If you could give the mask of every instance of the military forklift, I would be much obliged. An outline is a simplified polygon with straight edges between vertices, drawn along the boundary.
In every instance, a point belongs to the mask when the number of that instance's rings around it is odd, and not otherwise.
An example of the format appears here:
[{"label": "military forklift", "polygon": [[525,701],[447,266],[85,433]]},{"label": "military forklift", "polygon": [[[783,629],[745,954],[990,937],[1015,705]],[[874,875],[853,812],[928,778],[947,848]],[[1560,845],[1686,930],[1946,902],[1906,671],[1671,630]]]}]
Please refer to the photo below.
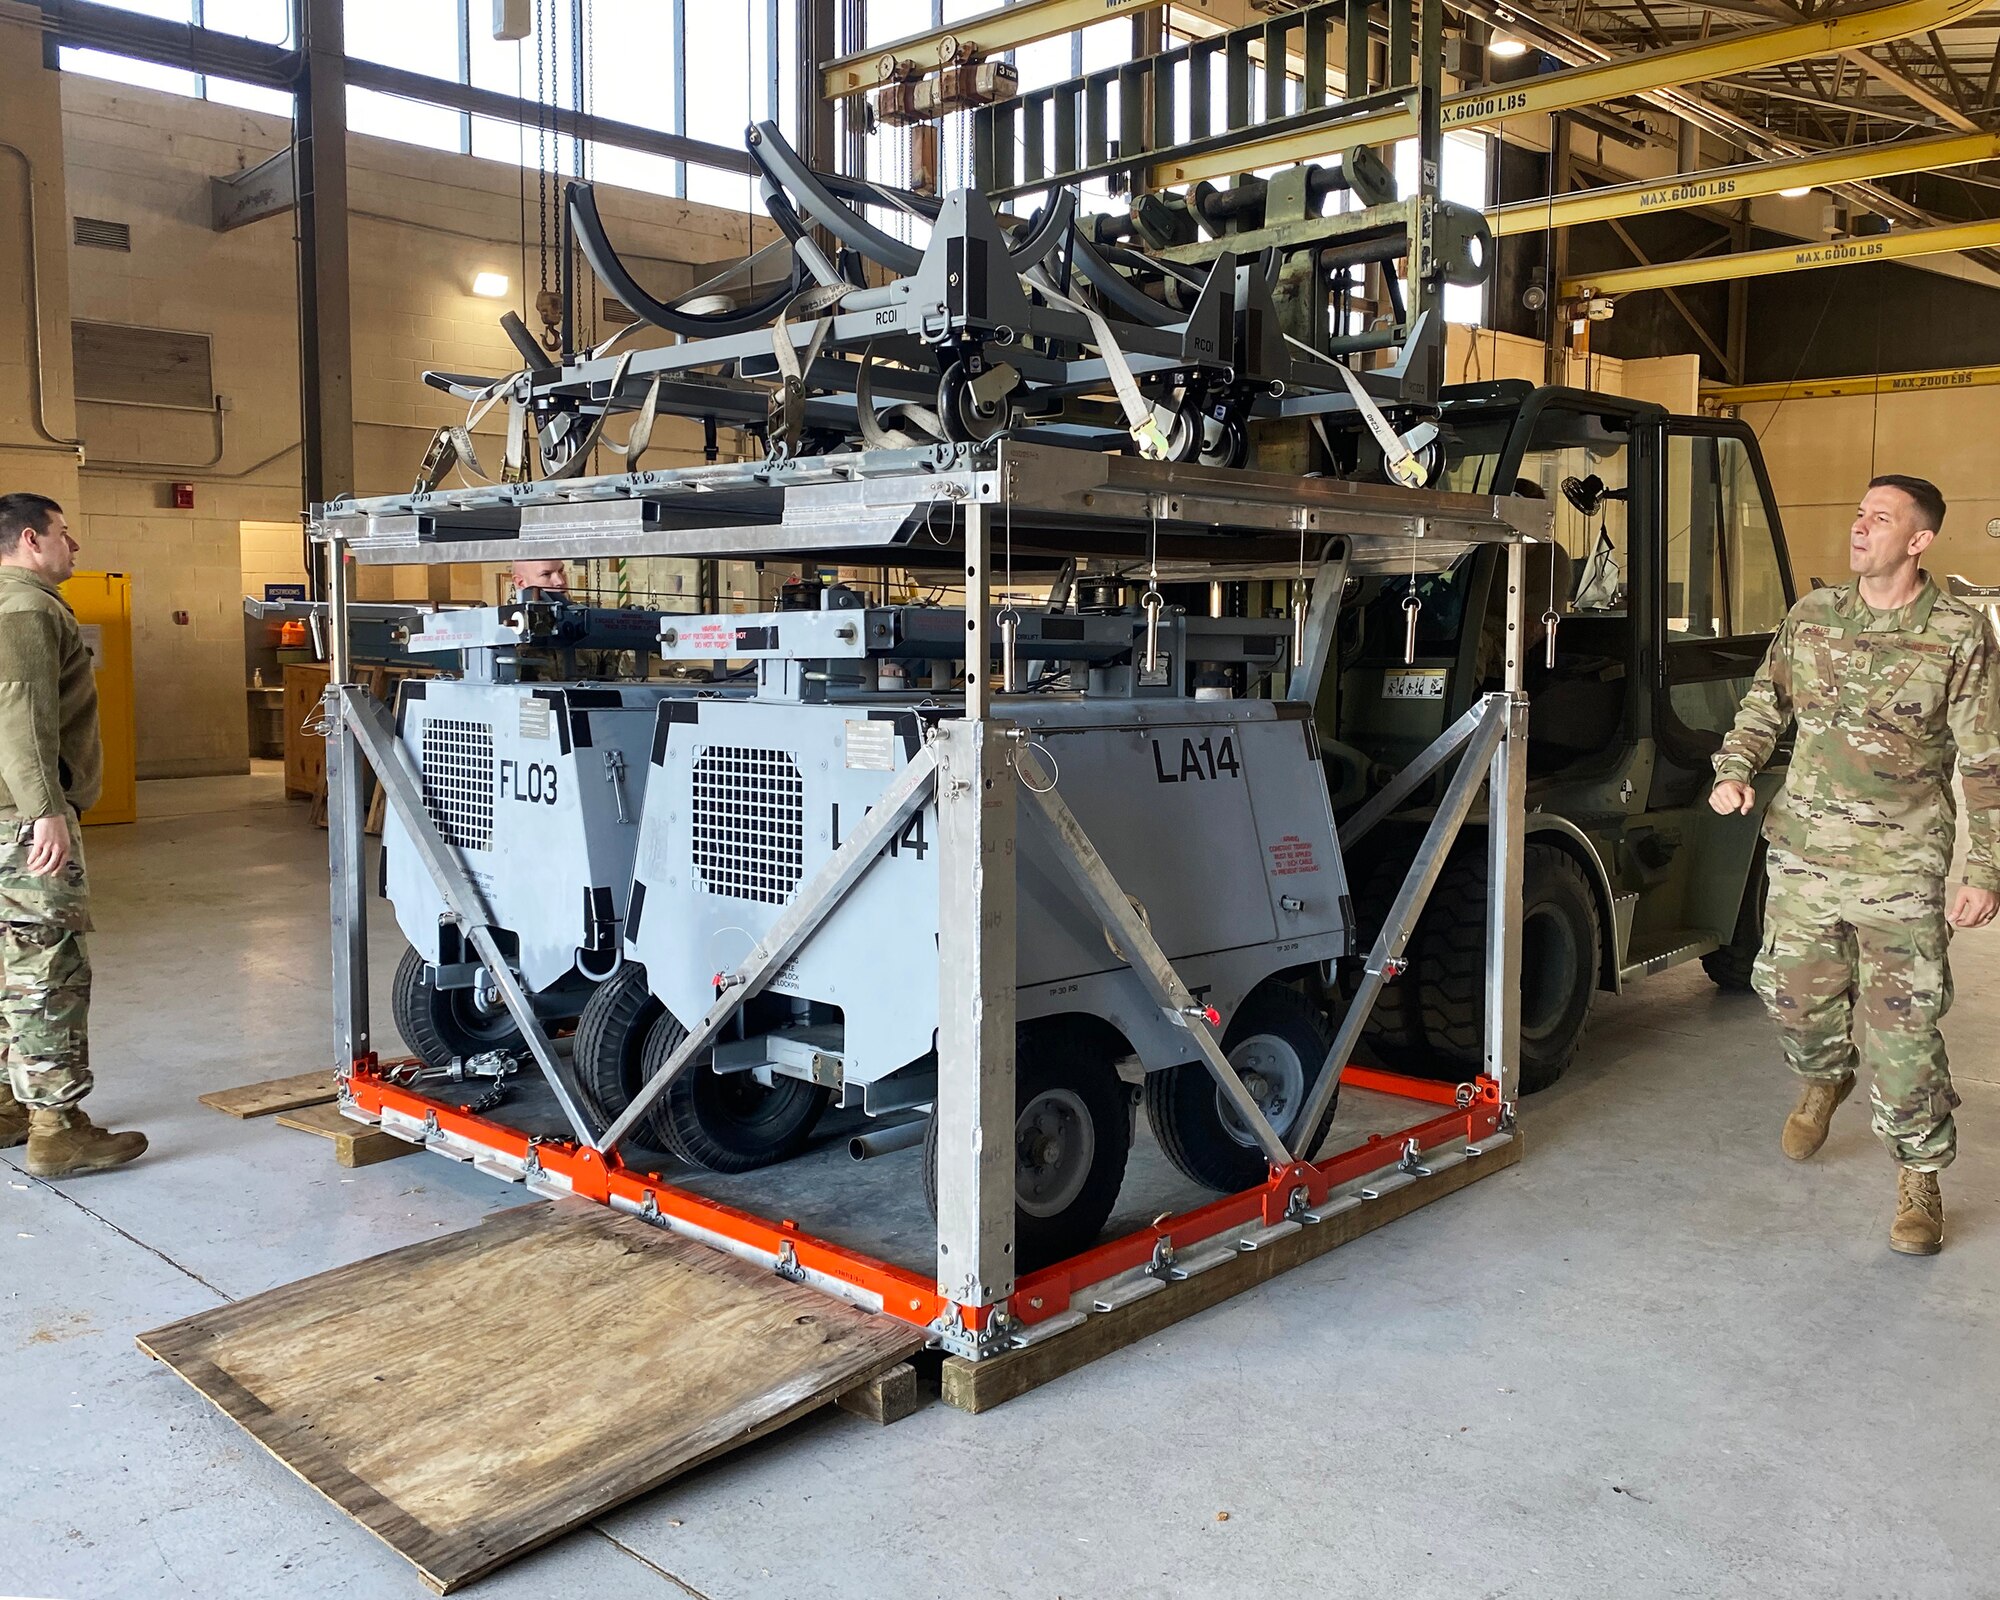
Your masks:
[{"label": "military forklift", "polygon": [[[1714,755],[1795,592],[1774,498],[1755,435],[1739,421],[1675,415],[1656,405],[1578,390],[1500,382],[1445,389],[1427,462],[1439,488],[1546,498],[1555,510],[1555,541],[1528,560],[1529,789],[1523,901],[1522,1092],[1547,1088],[1563,1074],[1583,1037],[1594,994],[1697,958],[1723,989],[1747,989],[1761,938],[1764,879],[1760,816],[1782,778],[1782,759],[1758,779],[1756,813],[1720,818],[1706,804]],[[1325,769],[1337,814],[1350,816],[1502,677],[1506,577],[1498,549],[1477,549],[1443,572],[1367,579],[1351,584],[1317,713]],[[1381,1066],[1439,1077],[1470,1076],[1480,1062],[1485,909],[1483,833],[1468,828],[1408,946],[1406,968],[1377,1006],[1366,1043]],[[1354,876],[1362,949],[1374,936],[1420,839],[1445,771],[1378,827]],[[1334,474],[1368,479],[1381,468],[1374,439],[1358,426],[1322,437]]]}]

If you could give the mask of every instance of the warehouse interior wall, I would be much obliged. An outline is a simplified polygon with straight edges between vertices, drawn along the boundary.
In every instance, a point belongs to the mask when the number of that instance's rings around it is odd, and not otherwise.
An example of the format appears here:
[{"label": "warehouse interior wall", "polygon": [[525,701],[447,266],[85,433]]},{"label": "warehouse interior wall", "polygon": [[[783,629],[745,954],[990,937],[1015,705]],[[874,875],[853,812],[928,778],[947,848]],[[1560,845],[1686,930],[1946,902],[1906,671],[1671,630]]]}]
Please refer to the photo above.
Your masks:
[{"label": "warehouse interior wall", "polygon": [[2000,435],[2000,388],[1972,388],[1866,396],[1832,396],[1743,406],[1741,416],[1758,433],[1780,505],[1795,572],[1802,588],[1812,576],[1834,584],[1848,581],[1847,533],[1870,476],[1895,472],[1930,478],[1948,502],[1947,524],[1924,563],[1933,576],[1956,574],[1981,585],[2000,584],[2000,538],[1987,533],[1988,521],[2000,517],[2000,485],[1994,474],[1992,441]]},{"label": "warehouse interior wall", "polygon": [[[39,202],[37,238],[54,427],[86,442],[80,474],[72,451],[28,452],[27,289],[18,263],[0,275],[0,458],[10,487],[40,487],[70,506],[86,564],[132,575],[142,777],[241,772],[247,765],[241,601],[252,573],[281,552],[295,570],[300,519],[300,400],[293,223],[281,214],[223,233],[211,227],[210,180],[254,166],[289,144],[288,119],[44,69],[32,10],[0,0],[0,137],[32,150]],[[350,137],[356,492],[377,493],[409,488],[433,428],[465,421],[465,405],[421,383],[425,368],[498,375],[519,365],[497,319],[539,287],[533,214],[524,214],[522,172],[502,164],[358,135]],[[71,319],[207,336],[215,411],[85,400],[72,408]],[[747,218],[715,207],[599,186],[599,202],[613,236],[657,294],[676,294],[746,254]],[[357,598],[494,600],[495,569],[363,568]],[[702,459],[698,423],[660,419],[647,466],[686,465]],[[117,223],[129,230],[129,250],[70,244],[72,215]],[[496,472],[504,436],[504,410],[476,429],[483,465]],[[480,270],[505,272],[513,291],[506,301],[474,297],[470,283]],[[17,176],[0,171],[0,205],[20,193]],[[175,509],[173,484],[193,485],[193,508]],[[614,330],[598,306],[588,319],[601,339]]]},{"label": "warehouse interior wall", "polygon": [[38,7],[0,0],[0,487],[37,488],[70,507],[78,497],[77,448],[55,441],[76,438],[70,359],[67,207],[58,79],[41,67],[42,17]]}]

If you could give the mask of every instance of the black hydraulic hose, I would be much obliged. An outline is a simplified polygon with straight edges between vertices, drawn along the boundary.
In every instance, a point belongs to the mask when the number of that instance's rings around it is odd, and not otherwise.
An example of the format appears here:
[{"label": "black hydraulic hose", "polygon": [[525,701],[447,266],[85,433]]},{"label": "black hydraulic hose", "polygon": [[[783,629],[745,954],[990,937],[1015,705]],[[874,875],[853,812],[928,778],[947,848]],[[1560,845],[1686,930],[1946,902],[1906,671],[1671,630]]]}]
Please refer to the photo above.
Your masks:
[{"label": "black hydraulic hose", "polygon": [[629,309],[648,322],[685,337],[706,337],[748,332],[768,324],[803,285],[804,266],[795,259],[789,279],[752,304],[730,310],[707,313],[687,313],[653,296],[638,284],[608,241],[590,183],[578,180],[568,185],[568,211],[578,244],[599,280]]}]

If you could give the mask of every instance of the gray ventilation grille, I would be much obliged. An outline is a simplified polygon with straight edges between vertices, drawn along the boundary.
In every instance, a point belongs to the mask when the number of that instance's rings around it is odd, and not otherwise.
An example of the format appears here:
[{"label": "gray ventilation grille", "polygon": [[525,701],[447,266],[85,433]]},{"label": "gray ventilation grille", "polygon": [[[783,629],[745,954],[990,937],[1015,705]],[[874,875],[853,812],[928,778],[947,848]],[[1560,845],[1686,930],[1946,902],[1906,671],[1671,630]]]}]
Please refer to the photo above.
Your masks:
[{"label": "gray ventilation grille", "polygon": [[601,303],[601,320],[606,323],[618,325],[627,325],[635,323],[639,320],[637,314],[620,300],[611,296],[603,296]]},{"label": "gray ventilation grille", "polygon": [[716,895],[771,904],[785,904],[797,888],[803,873],[803,785],[799,770],[785,750],[713,745],[699,755],[693,772],[690,839],[693,863],[705,887]]},{"label": "gray ventilation grille", "polygon": [[423,724],[420,755],[423,799],[430,817],[448,843],[460,849],[483,850],[491,848],[495,783],[493,735],[489,724],[462,720],[430,719]]},{"label": "gray ventilation grille", "polygon": [[94,247],[127,252],[131,249],[129,225],[121,222],[76,215],[73,219],[74,229],[73,237],[76,245]]}]

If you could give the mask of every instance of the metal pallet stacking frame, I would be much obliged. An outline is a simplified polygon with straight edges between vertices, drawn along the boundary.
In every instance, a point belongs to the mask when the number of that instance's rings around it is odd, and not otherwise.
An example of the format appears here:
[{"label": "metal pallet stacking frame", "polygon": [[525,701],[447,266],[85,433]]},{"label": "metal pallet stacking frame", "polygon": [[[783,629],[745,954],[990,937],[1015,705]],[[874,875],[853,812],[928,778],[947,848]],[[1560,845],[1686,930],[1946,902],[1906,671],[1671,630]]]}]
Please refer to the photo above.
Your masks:
[{"label": "metal pallet stacking frame", "polygon": [[[656,1223],[923,1330],[968,1372],[1260,1250],[1276,1271],[1295,1259],[1273,1245],[1486,1155],[1489,1169],[1510,1162],[1517,1060],[1526,699],[1521,692],[1525,545],[1549,537],[1545,503],[1182,465],[1003,442],[711,466],[349,501],[315,508],[311,533],[325,560],[331,665],[327,712],[335,1065],[346,1113],[542,1193],[580,1196]],[[859,830],[844,842],[735,972],[720,976],[716,1006],[614,1124],[600,1132],[487,925],[478,888],[428,815],[417,773],[385,707],[356,682],[348,639],[352,566],[612,555],[805,558],[963,570],[967,626],[964,716],[944,719]],[[1402,1097],[1423,1112],[1412,1124],[1319,1159],[1286,1148],[1226,1064],[1215,1015],[1196,1004],[1017,731],[995,712],[990,676],[997,556],[1045,564],[1088,555],[1130,561],[1152,548],[1183,578],[1313,575],[1315,599],[1307,629],[1323,639],[1346,577],[1441,569],[1478,541],[1510,545],[1504,689],[1487,695],[1339,831],[1343,852],[1457,758],[1424,844],[1365,963],[1316,1093],[1296,1126],[1315,1127],[1337,1082]],[[818,1238],[797,1220],[770,1220],[675,1186],[618,1158],[622,1136],[731,1012],[777,972],[886,844],[899,820],[934,794],[940,826],[937,1260],[930,1276]],[[1190,1045],[1256,1134],[1272,1165],[1269,1180],[1024,1276],[1013,1271],[1014,1149],[1015,1087],[1015,834],[1024,822],[1059,842],[1062,862],[1156,1001],[1188,1029]],[[396,1082],[369,1034],[363,762],[376,777],[518,1025],[574,1136],[539,1138]],[[1396,973],[1417,914],[1484,790],[1489,882],[1484,1064],[1476,1080],[1456,1086],[1346,1066],[1373,999]],[[1317,678],[1288,692],[1311,703]]]}]

